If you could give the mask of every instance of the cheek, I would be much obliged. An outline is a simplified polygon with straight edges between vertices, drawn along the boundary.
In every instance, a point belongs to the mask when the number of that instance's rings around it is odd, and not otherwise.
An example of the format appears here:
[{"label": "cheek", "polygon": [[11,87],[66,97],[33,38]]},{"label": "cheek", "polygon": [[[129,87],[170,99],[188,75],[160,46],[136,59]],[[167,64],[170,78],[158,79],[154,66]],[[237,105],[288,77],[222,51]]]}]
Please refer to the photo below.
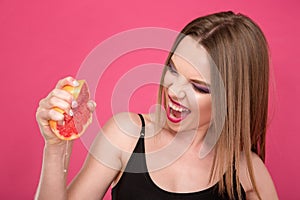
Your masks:
[{"label": "cheek", "polygon": [[196,98],[198,99],[198,107],[200,114],[200,121],[205,122],[210,121],[211,119],[212,104],[211,97],[212,96],[208,95],[201,94],[200,97]]},{"label": "cheek", "polygon": [[167,71],[165,74],[163,81],[163,86],[167,88],[172,84],[174,83],[174,80],[175,76],[171,74],[171,73]]}]

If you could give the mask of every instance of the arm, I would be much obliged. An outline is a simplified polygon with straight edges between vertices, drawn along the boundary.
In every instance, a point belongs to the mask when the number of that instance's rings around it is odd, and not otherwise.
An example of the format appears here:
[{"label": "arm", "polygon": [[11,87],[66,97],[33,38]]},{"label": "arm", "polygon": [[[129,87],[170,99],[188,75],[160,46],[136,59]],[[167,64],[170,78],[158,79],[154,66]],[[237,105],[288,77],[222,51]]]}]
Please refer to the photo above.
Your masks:
[{"label": "arm", "polygon": [[[278,198],[276,190],[274,184],[270,175],[265,165],[259,156],[254,153],[252,153],[252,161],[255,178],[256,183],[258,191],[262,199],[263,200],[277,200]],[[253,189],[252,185],[250,181],[250,178],[246,169],[247,169],[245,162],[245,158],[243,158],[241,164],[242,169],[241,172],[241,181],[244,188],[246,192],[246,196],[247,200],[257,200],[259,199],[257,195]]]},{"label": "arm", "polygon": [[111,183],[118,178],[127,162],[131,154],[139,137],[140,127],[141,126],[139,118],[136,114],[130,113],[121,113],[112,117],[104,126],[95,139],[90,150],[86,161],[80,172],[72,182],[68,189],[68,197],[73,200],[90,199],[102,199]]},{"label": "arm", "polygon": [[[71,76],[60,81],[52,92],[44,99],[40,100],[40,105],[37,111],[36,116],[40,130],[45,140],[45,144],[42,169],[38,188],[36,194],[35,199],[53,199],[57,200],[74,199],[97,199],[102,198],[112,182],[121,171],[124,161],[124,157],[129,158],[124,155],[124,150],[131,153],[138,137],[131,137],[127,133],[136,133],[139,137],[140,124],[138,116],[125,113],[115,116],[105,124],[101,131],[96,138],[90,151],[85,163],[80,172],[67,189],[66,182],[67,172],[63,170],[68,168],[69,159],[72,149],[73,142],[69,141],[67,157],[65,157],[67,143],[56,137],[52,132],[49,126],[49,120],[60,121],[64,119],[62,114],[52,109],[54,107],[58,107],[67,112],[71,109],[72,96],[67,92],[60,89],[67,84],[73,85],[74,80]],[[90,111],[94,110],[95,105],[90,106]]]},{"label": "arm", "polygon": [[122,167],[121,158],[121,151],[116,148],[112,145],[115,141],[110,141],[106,138],[118,138],[115,136],[121,135],[120,131],[115,124],[115,123],[112,117],[105,125],[95,139],[90,150],[84,165],[78,174],[68,187],[68,199],[76,200],[77,199],[102,199],[112,182],[116,177],[120,171]]},{"label": "arm", "polygon": [[[75,86],[77,84],[73,78],[68,77],[58,82],[56,88],[51,91],[48,96],[40,101],[39,106],[36,113],[36,119],[38,123],[42,136],[44,137],[45,143],[43,155],[43,161],[39,184],[37,190],[36,194],[35,199],[56,199],[58,200],[67,198],[66,191],[66,179],[67,173],[64,172],[64,169],[68,167],[69,157],[65,157],[66,151],[66,141],[59,140],[53,133],[49,125],[49,120],[62,121],[64,117],[62,114],[52,109],[54,107],[58,107],[67,112],[71,109],[72,95],[69,93],[61,89],[65,85],[69,84]],[[72,150],[73,142],[69,142],[67,152],[69,156]]]},{"label": "arm", "polygon": [[[57,145],[53,146],[45,145],[42,173],[38,191],[36,198],[39,199],[70,199],[74,200],[79,199],[102,199],[110,185],[121,169],[122,165],[120,159],[120,151],[109,144],[105,138],[116,138],[120,131],[114,124],[114,120],[111,119],[103,128],[95,140],[92,148],[88,155],[84,165],[69,187],[66,187],[66,179],[67,173],[64,172],[64,160],[65,144],[60,149]],[[72,146],[68,147],[71,152]]]},{"label": "arm", "polygon": [[[67,164],[65,167],[64,157],[66,149],[64,143],[60,144],[61,145],[56,145],[46,144],[44,148],[43,161],[39,185],[37,191],[35,199],[55,199],[59,200],[63,199],[67,199],[66,186],[66,181],[67,173],[63,170],[68,168],[68,164],[69,158],[66,162]],[[73,143],[69,141],[68,155],[70,155]]]},{"label": "arm", "polygon": [[[52,132],[49,126],[49,120],[62,121],[64,116],[60,113],[52,109],[54,107],[58,107],[66,112],[70,112],[72,101],[72,95],[61,89],[64,85],[68,84],[76,86],[76,81],[74,84],[74,78],[68,77],[59,81],[55,89],[45,98],[41,100],[36,115],[37,120],[41,133],[45,140],[42,169],[39,183],[36,194],[35,199],[54,199],[58,200],[65,199],[73,199],[78,198],[83,199],[82,197],[90,199],[98,198],[104,195],[106,190],[118,172],[117,170],[106,167],[92,157],[94,156],[89,156],[84,167],[82,169],[80,173],[70,187],[70,190],[67,190],[66,181],[70,155],[72,150],[73,142],[71,141],[67,142],[59,139]],[[112,123],[107,123],[106,128],[102,130],[107,131],[107,135],[117,132],[112,127]],[[115,151],[114,154],[110,154],[111,158],[118,162],[119,156]],[[94,105],[89,105],[91,112],[94,108]],[[102,151],[106,147],[102,147]]]},{"label": "arm", "polygon": [[[93,147],[89,153],[85,162],[82,168],[75,178],[67,188],[66,183],[67,172],[64,172],[64,162],[65,144],[60,148],[57,146],[45,145],[42,171],[36,199],[70,199],[74,200],[79,199],[102,199],[112,182],[118,174],[122,166],[120,159],[120,151],[112,148],[105,138],[108,137],[112,138],[118,135],[118,130],[111,119],[104,127],[102,132],[97,136],[93,144]],[[73,146],[71,144],[68,149],[69,155]],[[68,156],[67,167],[68,165],[69,158]]]}]

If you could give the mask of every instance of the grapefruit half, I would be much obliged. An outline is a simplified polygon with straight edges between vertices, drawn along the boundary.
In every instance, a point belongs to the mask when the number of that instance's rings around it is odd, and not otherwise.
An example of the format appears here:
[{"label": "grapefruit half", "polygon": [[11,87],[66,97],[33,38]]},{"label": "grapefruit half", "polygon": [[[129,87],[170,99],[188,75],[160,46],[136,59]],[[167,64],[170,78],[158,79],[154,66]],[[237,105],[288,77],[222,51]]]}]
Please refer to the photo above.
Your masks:
[{"label": "grapefruit half", "polygon": [[63,86],[63,90],[67,91],[73,95],[75,101],[77,101],[78,105],[76,108],[72,108],[73,115],[71,116],[63,110],[57,107],[52,108],[64,115],[64,120],[62,124],[58,124],[57,121],[50,120],[49,123],[51,129],[57,137],[63,140],[72,140],[80,137],[84,132],[87,127],[91,122],[92,115],[91,115],[90,111],[87,106],[87,102],[90,100],[90,96],[87,84],[85,80],[78,80],[80,86],[74,87],[69,85]]}]

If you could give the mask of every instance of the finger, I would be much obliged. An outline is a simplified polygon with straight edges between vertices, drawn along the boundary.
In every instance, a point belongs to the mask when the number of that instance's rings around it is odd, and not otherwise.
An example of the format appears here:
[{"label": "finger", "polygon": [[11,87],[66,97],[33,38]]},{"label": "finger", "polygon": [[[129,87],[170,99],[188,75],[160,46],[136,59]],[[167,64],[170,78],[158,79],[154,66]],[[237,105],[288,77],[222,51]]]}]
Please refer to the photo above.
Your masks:
[{"label": "finger", "polygon": [[36,116],[37,121],[41,124],[44,125],[48,125],[49,121],[49,120],[58,121],[63,121],[64,119],[64,115],[61,113],[53,109],[48,110],[48,109],[39,108],[37,111]]},{"label": "finger", "polygon": [[61,89],[55,89],[51,91],[47,97],[49,99],[53,97],[56,97],[62,99],[71,104],[73,100],[73,95],[66,91]]},{"label": "finger", "polygon": [[67,102],[63,100],[56,97],[52,97],[48,99],[45,99],[41,100],[39,104],[39,108],[45,109],[49,109],[48,110],[53,108],[56,107],[60,108],[60,109],[65,111],[68,112],[71,108],[70,104]]},{"label": "finger", "polygon": [[64,100],[60,99],[56,97],[51,97],[53,98],[50,98],[47,105],[44,105],[49,109],[56,107],[61,108],[59,109],[63,110],[68,113],[71,108],[71,107],[70,103],[69,103]]},{"label": "finger", "polygon": [[70,85],[75,87],[79,86],[79,84],[77,80],[70,76],[69,76],[65,78],[60,80],[60,82],[59,80],[56,86],[56,88],[60,89],[64,87],[66,85]]},{"label": "finger", "polygon": [[51,109],[55,107],[57,107],[61,108],[61,109],[66,111],[70,110],[71,106],[71,103],[68,103],[70,102],[63,99],[59,98],[55,96],[51,96],[51,97],[43,99],[39,102],[39,107],[45,109]]},{"label": "finger", "polygon": [[36,112],[36,119],[41,125],[41,123],[44,124],[44,123],[41,122],[45,121],[45,115],[46,117],[45,113],[45,109],[44,109],[40,107],[39,107]]},{"label": "finger", "polygon": [[90,112],[94,112],[94,111],[96,107],[96,102],[92,100],[89,100],[87,104],[87,106],[90,111]]},{"label": "finger", "polygon": [[39,104],[39,108],[49,108],[48,105],[47,100],[49,100],[45,98],[41,100],[40,100]]}]

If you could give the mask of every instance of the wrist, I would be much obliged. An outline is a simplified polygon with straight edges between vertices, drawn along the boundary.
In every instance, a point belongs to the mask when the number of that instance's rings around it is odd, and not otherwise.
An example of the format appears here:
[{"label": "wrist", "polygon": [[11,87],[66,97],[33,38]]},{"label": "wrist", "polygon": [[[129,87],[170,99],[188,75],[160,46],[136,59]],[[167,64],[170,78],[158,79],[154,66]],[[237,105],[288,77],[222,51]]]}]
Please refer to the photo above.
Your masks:
[{"label": "wrist", "polygon": [[44,147],[44,151],[45,153],[49,153],[53,155],[58,155],[63,156],[66,152],[70,153],[73,145],[73,141],[68,141],[68,143],[67,145],[67,141],[61,141],[60,143],[56,143],[46,142]]}]

